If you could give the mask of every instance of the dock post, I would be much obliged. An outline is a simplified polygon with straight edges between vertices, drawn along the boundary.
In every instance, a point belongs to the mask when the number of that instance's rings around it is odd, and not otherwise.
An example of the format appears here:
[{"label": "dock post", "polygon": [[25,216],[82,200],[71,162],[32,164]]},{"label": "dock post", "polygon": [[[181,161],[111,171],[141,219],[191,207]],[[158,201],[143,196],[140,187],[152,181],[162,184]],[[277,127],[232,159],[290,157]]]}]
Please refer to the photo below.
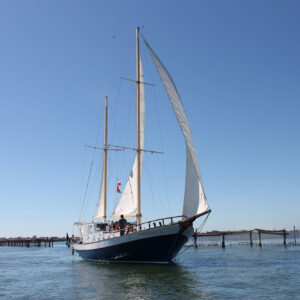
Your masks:
[{"label": "dock post", "polygon": [[66,233],[66,244],[69,248],[70,246],[70,239],[68,233]]},{"label": "dock post", "polygon": [[295,225],[294,228],[294,240],[295,246],[297,244],[296,239],[296,234]]},{"label": "dock post", "polygon": [[249,231],[249,237],[250,243],[250,247],[253,247],[252,232],[253,231]]},{"label": "dock post", "polygon": [[196,230],[193,235],[194,241],[194,248],[197,248],[197,230]]},{"label": "dock post", "polygon": [[224,248],[225,248],[225,235],[223,232],[221,235],[221,247]]},{"label": "dock post", "polygon": [[261,247],[262,247],[261,238],[261,232],[262,231],[258,230],[258,234],[259,242],[258,246]]},{"label": "dock post", "polygon": [[283,230],[283,245],[286,246],[286,230]]}]

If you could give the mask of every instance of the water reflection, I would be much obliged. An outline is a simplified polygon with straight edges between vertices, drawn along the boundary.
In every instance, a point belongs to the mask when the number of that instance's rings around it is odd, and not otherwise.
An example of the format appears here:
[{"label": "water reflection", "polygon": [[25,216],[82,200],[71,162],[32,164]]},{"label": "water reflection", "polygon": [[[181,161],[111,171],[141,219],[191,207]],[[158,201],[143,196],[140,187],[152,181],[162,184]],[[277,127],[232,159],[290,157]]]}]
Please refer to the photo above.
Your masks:
[{"label": "water reflection", "polygon": [[201,299],[202,297],[200,288],[199,275],[187,268],[174,263],[169,265],[135,264],[103,263],[99,263],[84,261],[74,261],[73,266],[76,285],[74,291],[76,296],[80,298],[99,299],[194,299]]}]

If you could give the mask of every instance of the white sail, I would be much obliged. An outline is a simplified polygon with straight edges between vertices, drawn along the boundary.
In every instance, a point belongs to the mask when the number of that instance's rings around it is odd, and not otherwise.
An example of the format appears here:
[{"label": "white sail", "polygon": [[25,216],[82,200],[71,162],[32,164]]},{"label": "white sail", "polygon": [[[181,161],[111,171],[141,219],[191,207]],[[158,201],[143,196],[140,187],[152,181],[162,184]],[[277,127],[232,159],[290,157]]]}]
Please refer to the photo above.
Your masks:
[{"label": "white sail", "polygon": [[98,203],[97,210],[97,212],[94,218],[92,219],[98,219],[103,218],[105,213],[104,210],[104,174],[105,170],[104,169],[104,164],[102,170],[102,175],[100,191]]},{"label": "white sail", "polygon": [[166,68],[157,56],[148,43],[144,40],[151,57],[162,81],[171,103],[185,140],[186,146],[186,168],[185,189],[183,211],[182,215],[187,218],[192,217],[208,210],[209,208],[206,198],[203,186],[199,167],[191,132],[185,111],[181,102],[178,92],[174,83]]},{"label": "white sail", "polygon": [[[136,155],[131,172],[126,185],[122,194],[122,196],[113,213],[112,217],[119,217],[123,214],[126,217],[137,216],[137,186],[138,160]],[[140,148],[143,149],[144,147],[144,139],[145,117],[145,104],[144,89],[144,85],[145,84],[140,84]],[[142,83],[144,82],[144,79],[141,59],[140,62],[140,77],[139,81]],[[142,173],[143,151],[141,151],[140,158],[140,168]]]}]

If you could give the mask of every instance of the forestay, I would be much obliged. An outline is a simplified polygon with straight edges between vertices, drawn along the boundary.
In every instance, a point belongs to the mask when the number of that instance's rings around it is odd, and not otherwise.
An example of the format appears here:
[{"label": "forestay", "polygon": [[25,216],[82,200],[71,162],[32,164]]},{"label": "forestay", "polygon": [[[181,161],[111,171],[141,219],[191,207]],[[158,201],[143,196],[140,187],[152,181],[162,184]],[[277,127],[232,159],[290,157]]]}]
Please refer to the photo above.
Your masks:
[{"label": "forestay", "polygon": [[197,158],[191,132],[185,111],[184,110],[182,103],[175,85],[167,70],[145,39],[144,38],[145,43],[156,68],[162,81],[171,103],[185,140],[186,146],[186,166],[185,189],[183,211],[183,216],[189,218],[206,211],[209,209],[204,190]]},{"label": "forestay", "polygon": [[[122,213],[126,217],[137,216],[137,193],[138,159],[136,155],[131,172],[121,198],[113,213],[112,217],[119,217]],[[140,87],[140,148],[143,149],[144,147],[144,139],[145,117],[145,108],[144,85],[144,79],[141,58],[140,60],[140,76],[139,81],[141,82]],[[140,158],[140,168],[142,173],[143,151],[141,151]]]}]

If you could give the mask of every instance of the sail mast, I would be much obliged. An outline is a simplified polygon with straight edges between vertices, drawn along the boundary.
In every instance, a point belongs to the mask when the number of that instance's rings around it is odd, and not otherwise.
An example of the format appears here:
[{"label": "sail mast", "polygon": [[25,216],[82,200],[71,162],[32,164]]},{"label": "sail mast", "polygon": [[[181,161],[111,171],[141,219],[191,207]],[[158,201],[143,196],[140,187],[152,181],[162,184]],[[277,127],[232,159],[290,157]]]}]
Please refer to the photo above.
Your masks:
[{"label": "sail mast", "polygon": [[140,57],[139,36],[139,27],[137,27],[136,30],[136,59],[137,59],[136,63],[137,67],[136,72],[137,96],[137,149],[137,216],[136,214],[137,220],[137,225],[141,225],[141,215],[142,217],[141,210],[141,183],[140,185],[141,177],[141,168],[140,163],[141,159],[140,154],[141,156],[140,145]]},{"label": "sail mast", "polygon": [[104,212],[103,217],[106,222],[107,199],[107,137],[108,111],[108,107],[107,100],[108,102],[108,98],[106,95],[105,100],[105,121],[104,140]]}]

